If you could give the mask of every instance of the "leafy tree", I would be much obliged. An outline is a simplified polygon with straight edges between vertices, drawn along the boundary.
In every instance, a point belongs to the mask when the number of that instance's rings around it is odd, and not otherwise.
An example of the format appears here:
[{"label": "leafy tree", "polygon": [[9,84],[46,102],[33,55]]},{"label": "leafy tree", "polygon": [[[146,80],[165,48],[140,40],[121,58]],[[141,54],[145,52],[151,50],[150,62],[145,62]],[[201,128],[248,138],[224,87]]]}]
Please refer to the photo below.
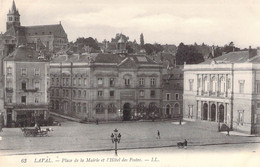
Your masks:
[{"label": "leafy tree", "polygon": [[196,47],[192,45],[188,46],[190,45],[184,45],[184,43],[180,43],[178,47],[178,49],[176,55],[176,61],[178,65],[183,65],[185,61],[188,64],[195,64],[203,62],[204,60],[202,53],[200,53]]},{"label": "leafy tree", "polygon": [[147,43],[143,46],[143,47],[148,55],[152,55],[153,54],[155,49],[154,45]]},{"label": "leafy tree", "polygon": [[96,40],[95,40],[91,37],[86,38],[82,37],[81,38],[77,38],[77,39],[75,43],[76,45],[77,43],[78,49],[82,49],[84,46],[88,46],[94,48],[92,49],[100,50],[100,49]]}]

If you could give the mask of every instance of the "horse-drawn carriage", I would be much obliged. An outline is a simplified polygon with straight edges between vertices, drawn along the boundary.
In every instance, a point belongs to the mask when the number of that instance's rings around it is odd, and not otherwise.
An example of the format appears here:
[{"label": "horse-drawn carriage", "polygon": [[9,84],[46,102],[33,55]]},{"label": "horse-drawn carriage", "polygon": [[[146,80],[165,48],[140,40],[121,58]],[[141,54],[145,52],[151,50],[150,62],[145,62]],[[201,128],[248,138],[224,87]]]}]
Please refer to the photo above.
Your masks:
[{"label": "horse-drawn carriage", "polygon": [[35,128],[21,128],[22,132],[23,132],[24,136],[29,137],[27,136],[32,136],[34,137],[39,136],[43,137],[41,136],[49,136],[49,132],[54,130],[51,128],[43,128],[39,129]]}]

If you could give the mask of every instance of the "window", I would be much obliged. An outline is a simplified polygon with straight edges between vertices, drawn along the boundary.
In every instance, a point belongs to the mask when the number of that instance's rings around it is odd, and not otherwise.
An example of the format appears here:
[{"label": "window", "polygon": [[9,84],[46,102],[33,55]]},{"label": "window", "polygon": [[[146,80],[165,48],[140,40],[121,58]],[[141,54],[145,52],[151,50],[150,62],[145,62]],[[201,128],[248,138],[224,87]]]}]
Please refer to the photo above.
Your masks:
[{"label": "window", "polygon": [[76,78],[73,78],[73,86],[77,85],[76,84]]},{"label": "window", "polygon": [[22,90],[26,90],[26,82],[22,82],[22,86],[21,84]]},{"label": "window", "polygon": [[103,78],[98,78],[98,85],[102,85],[103,83]]},{"label": "window", "polygon": [[78,90],[78,96],[80,99],[81,95],[81,90]]},{"label": "window", "polygon": [[51,96],[54,96],[54,89],[52,89],[51,92]]},{"label": "window", "polygon": [[57,99],[56,104],[56,109],[59,109],[59,101]]},{"label": "window", "polygon": [[26,104],[26,96],[21,96],[21,103]]},{"label": "window", "polygon": [[177,92],[175,95],[175,99],[178,100],[179,100],[179,94]]},{"label": "window", "polygon": [[142,98],[144,95],[144,90],[140,90],[139,93],[139,94]]},{"label": "window", "polygon": [[257,94],[260,94],[260,82],[258,83],[257,84]]},{"label": "window", "polygon": [[27,70],[25,69],[21,69],[21,75],[23,76],[27,75]]},{"label": "window", "polygon": [[85,99],[87,95],[87,91],[85,90],[84,90],[84,97]]},{"label": "window", "polygon": [[9,67],[7,69],[7,75],[12,75],[12,69],[13,68]]},{"label": "window", "polygon": [[66,80],[67,79],[63,78],[63,86],[67,85],[66,84]]},{"label": "window", "polygon": [[243,125],[244,121],[244,110],[239,110],[238,113],[238,125]]},{"label": "window", "polygon": [[170,100],[170,95],[172,94],[168,93],[166,95],[166,100]]},{"label": "window", "polygon": [[221,77],[220,80],[220,92],[225,92],[225,81],[224,77]]},{"label": "window", "polygon": [[114,78],[110,78],[110,86],[114,86],[115,82],[114,84]]},{"label": "window", "polygon": [[155,86],[156,84],[156,79],[155,78],[151,78],[151,86]]},{"label": "window", "polygon": [[151,90],[150,94],[152,98],[153,97],[155,96],[155,90]]},{"label": "window", "polygon": [[259,110],[260,106],[260,103],[257,103],[257,107]]},{"label": "window", "polygon": [[74,89],[72,93],[74,98],[75,96],[76,98],[76,91]]},{"label": "window", "polygon": [[40,83],[41,82],[37,81],[35,83],[35,89],[40,89]]},{"label": "window", "polygon": [[81,78],[78,78],[78,84],[80,87],[81,83]]},{"label": "window", "polygon": [[114,91],[110,91],[110,97],[114,97]]},{"label": "window", "polygon": [[73,111],[76,111],[76,103],[74,102],[73,101],[72,106]]},{"label": "window", "polygon": [[77,108],[77,112],[81,112],[81,103],[78,103]]},{"label": "window", "polygon": [[66,85],[69,85],[69,80],[70,79],[66,78]]},{"label": "window", "polygon": [[143,86],[144,84],[144,80],[145,82],[144,78],[140,78],[139,83],[140,86]]},{"label": "window", "polygon": [[54,81],[55,83],[54,78],[52,78],[51,83],[53,85],[54,85]]},{"label": "window", "polygon": [[56,95],[59,96],[59,89],[56,90]]},{"label": "window", "polygon": [[125,78],[125,85],[128,86],[130,85],[130,79],[129,78]]},{"label": "window", "polygon": [[66,90],[66,95],[68,98],[69,94],[69,90]]},{"label": "window", "polygon": [[86,103],[83,103],[83,112],[86,112],[87,110],[87,108]]},{"label": "window", "polygon": [[40,69],[39,68],[35,68],[34,74],[36,75],[34,76],[39,76],[40,74]]},{"label": "window", "polygon": [[7,88],[12,88],[12,81],[11,80],[7,80]]},{"label": "window", "polygon": [[102,97],[103,95],[103,91],[98,91],[98,97]]},{"label": "window", "polygon": [[88,79],[84,78],[84,86],[88,85],[87,84],[87,80]]},{"label": "window", "polygon": [[116,112],[116,108],[114,104],[112,103],[108,105],[108,113],[115,113]]},{"label": "window", "polygon": [[58,77],[57,79],[56,77],[56,85],[59,85],[59,81],[60,82]]},{"label": "window", "polygon": [[66,97],[66,91],[67,90],[63,89],[63,95],[61,96]]},{"label": "window", "polygon": [[189,82],[189,90],[192,91],[193,89],[193,79],[190,79]]},{"label": "window", "polygon": [[244,85],[245,81],[243,80],[239,80],[239,93],[244,93]]},{"label": "window", "polygon": [[97,104],[96,108],[96,112],[97,114],[104,113],[104,108],[102,104]]},{"label": "window", "polygon": [[36,99],[35,97],[35,103],[37,104],[39,102],[37,97]]}]

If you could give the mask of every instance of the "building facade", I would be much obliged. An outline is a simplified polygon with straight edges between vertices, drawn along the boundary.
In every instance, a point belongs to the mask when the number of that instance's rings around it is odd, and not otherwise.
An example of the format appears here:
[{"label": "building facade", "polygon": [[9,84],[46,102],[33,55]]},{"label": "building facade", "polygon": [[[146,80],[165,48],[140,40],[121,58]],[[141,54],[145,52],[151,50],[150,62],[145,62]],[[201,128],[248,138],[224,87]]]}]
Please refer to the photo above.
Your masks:
[{"label": "building facade", "polygon": [[162,94],[162,103],[163,107],[164,115],[168,118],[178,119],[182,117],[183,113],[182,114],[183,108],[183,66],[176,66],[170,70],[168,70],[168,73],[163,75]]},{"label": "building facade", "polygon": [[161,113],[161,79],[162,65],[143,55],[102,54],[83,54],[81,55],[61,55],[52,61],[50,65],[50,76],[51,80],[50,97],[50,107],[52,111],[70,115],[80,118],[90,120],[132,120],[138,118],[147,118],[159,116]]},{"label": "building facade", "polygon": [[218,128],[223,123],[227,124],[231,129],[252,134],[260,134],[260,70],[259,65],[260,61],[260,57],[256,50],[250,48],[249,51],[232,52],[196,65],[184,65],[184,100],[183,105],[185,118],[206,121],[215,122]]},{"label": "building facade", "polygon": [[21,46],[17,48],[8,57],[4,58],[4,81],[5,85],[4,102],[4,114],[5,126],[9,127],[18,126],[29,126],[34,125],[35,122],[45,120],[48,118],[48,99],[47,95],[48,83],[48,74],[49,62],[43,59],[39,58],[39,54],[34,50],[25,46]]}]

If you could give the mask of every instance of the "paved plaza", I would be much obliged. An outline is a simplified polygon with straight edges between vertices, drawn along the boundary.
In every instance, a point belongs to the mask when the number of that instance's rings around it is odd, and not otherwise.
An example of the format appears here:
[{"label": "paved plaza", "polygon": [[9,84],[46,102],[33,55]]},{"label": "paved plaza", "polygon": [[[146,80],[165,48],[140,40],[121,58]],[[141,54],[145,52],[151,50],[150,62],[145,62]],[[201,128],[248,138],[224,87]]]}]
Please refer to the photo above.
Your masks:
[{"label": "paved plaza", "polygon": [[[54,131],[50,132],[50,137],[24,137],[23,134],[19,128],[4,128],[0,134],[2,138],[0,142],[0,155],[26,154],[35,153],[51,153],[74,152],[91,152],[96,151],[101,152],[113,150],[114,146],[111,141],[110,136],[114,129],[117,128],[122,136],[121,142],[119,144],[119,150],[128,150],[143,149],[149,151],[149,149],[155,148],[160,152],[167,152],[167,149],[179,150],[176,146],[177,142],[181,142],[187,139],[189,149],[199,151],[204,149],[208,151],[226,150],[233,145],[233,151],[235,151],[238,146],[240,151],[249,147],[253,150],[260,142],[260,137],[235,134],[228,136],[224,133],[217,132],[217,123],[195,122],[190,122],[186,121],[183,125],[179,125],[177,122],[167,121],[162,122],[158,121],[152,122],[130,122],[112,123],[88,124],[84,124],[68,121],[63,121],[61,126],[53,126]],[[157,138],[157,130],[160,130],[160,139]],[[213,149],[205,149],[206,147]]]}]

